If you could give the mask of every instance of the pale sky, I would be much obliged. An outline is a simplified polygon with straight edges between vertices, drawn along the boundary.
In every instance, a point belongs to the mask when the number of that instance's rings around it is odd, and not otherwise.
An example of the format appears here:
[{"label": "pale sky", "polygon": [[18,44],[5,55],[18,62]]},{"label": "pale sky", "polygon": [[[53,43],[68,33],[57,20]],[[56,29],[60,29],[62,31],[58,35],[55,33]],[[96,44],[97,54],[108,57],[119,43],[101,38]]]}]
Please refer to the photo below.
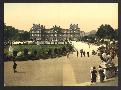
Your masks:
[{"label": "pale sky", "polygon": [[87,32],[93,30],[97,30],[101,24],[110,24],[114,29],[118,28],[118,3],[4,3],[4,23],[6,23],[6,25],[10,25],[18,29],[23,30],[29,31],[33,24],[38,24],[45,25],[47,29],[48,28],[52,28],[54,26],[52,25],[57,25],[61,27],[62,28],[68,29],[71,23],[74,24],[78,24],[81,31],[83,31]]}]

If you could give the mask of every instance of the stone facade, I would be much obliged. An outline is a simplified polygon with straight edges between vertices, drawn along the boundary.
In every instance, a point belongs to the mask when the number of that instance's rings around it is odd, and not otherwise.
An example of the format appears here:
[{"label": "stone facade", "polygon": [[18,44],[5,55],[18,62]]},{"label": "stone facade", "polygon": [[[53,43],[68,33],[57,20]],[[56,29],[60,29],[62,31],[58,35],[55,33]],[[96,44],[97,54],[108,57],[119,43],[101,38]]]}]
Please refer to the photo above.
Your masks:
[{"label": "stone facade", "polygon": [[69,28],[70,29],[63,29],[59,26],[56,26],[56,25],[49,29],[46,29],[45,26],[38,24],[33,24],[33,26],[30,31],[30,37],[32,40],[43,41],[62,41],[69,40],[73,40],[77,41],[80,40],[81,32],[79,26],[78,28],[78,24],[71,24]]}]

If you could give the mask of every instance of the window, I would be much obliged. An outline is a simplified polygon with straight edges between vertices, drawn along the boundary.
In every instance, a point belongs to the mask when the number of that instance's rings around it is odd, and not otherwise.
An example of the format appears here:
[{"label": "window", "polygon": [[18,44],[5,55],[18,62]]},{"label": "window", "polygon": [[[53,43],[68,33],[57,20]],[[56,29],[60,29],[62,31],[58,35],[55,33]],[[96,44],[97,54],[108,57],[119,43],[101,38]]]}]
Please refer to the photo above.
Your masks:
[{"label": "window", "polygon": [[39,31],[36,31],[36,33],[39,33]]},{"label": "window", "polygon": [[57,34],[53,35],[56,36],[57,36]]},{"label": "window", "polygon": [[37,29],[40,31],[42,29]]},{"label": "window", "polygon": [[57,33],[57,31],[54,32]]},{"label": "window", "polygon": [[39,33],[39,31],[36,32]]}]

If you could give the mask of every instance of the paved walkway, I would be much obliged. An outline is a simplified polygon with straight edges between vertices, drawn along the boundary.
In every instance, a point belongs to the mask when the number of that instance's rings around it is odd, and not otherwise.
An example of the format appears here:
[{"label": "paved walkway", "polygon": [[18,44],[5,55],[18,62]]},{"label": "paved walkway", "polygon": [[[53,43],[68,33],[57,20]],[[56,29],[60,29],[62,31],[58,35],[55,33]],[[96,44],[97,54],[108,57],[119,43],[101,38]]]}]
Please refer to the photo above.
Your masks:
[{"label": "paved walkway", "polygon": [[76,79],[72,66],[68,63],[66,64],[64,64],[63,67],[63,85],[66,86],[72,86],[76,83]]},{"label": "paved walkway", "polygon": [[96,84],[90,86],[118,86],[118,77],[113,77],[115,78],[111,78],[104,81],[104,83],[97,82]]},{"label": "paved walkway", "polygon": [[[4,81],[6,86],[85,86],[90,84],[90,72],[89,74],[90,67],[95,66],[97,67],[101,62],[98,56],[96,54],[95,56],[91,55],[89,56],[91,57],[80,57],[80,54],[78,58],[75,51],[74,53],[69,55],[69,58],[68,58],[65,56],[58,58],[43,60],[27,61],[17,62],[18,66],[17,68],[18,72],[19,73],[13,73],[12,66],[13,63],[11,62],[5,62],[4,65]],[[75,47],[78,51],[83,48],[84,49],[87,51],[88,50],[94,49],[94,51],[97,47],[92,46],[90,49],[88,46],[89,45],[79,42],[75,42],[73,43]],[[117,62],[117,57],[115,61],[114,59],[114,62]]]}]

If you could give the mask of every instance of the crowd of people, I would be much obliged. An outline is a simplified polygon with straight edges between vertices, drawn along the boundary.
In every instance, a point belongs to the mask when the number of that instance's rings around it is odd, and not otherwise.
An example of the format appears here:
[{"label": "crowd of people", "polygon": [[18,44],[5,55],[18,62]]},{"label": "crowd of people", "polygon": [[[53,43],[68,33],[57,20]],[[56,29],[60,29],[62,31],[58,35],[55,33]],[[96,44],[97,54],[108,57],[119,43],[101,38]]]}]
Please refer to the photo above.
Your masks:
[{"label": "crowd of people", "polygon": [[[88,56],[89,58],[90,54],[89,52],[85,52],[82,48],[80,51],[80,55],[82,58],[84,56],[85,57],[87,53],[87,58]],[[76,49],[77,54],[77,58],[79,55],[79,51],[77,50]],[[70,52],[67,53],[67,58],[69,58],[69,56]]]},{"label": "crowd of people", "polygon": [[[84,56],[85,58],[86,54],[87,53],[88,58],[89,56],[89,52],[85,52],[82,48],[80,51],[81,58],[82,57]],[[78,50],[77,53],[79,53]]]},{"label": "crowd of people", "polygon": [[[97,54],[99,55],[102,62],[102,64],[100,65],[99,66],[97,70],[95,66],[93,68],[92,66],[90,71],[91,77],[91,83],[95,83],[97,80],[97,75],[100,79],[100,82],[103,82],[104,80],[117,75],[118,66],[117,68],[114,63],[111,61],[117,56],[118,58],[118,52],[116,47],[112,47],[108,46],[104,47],[103,46],[101,47],[97,50],[101,53]],[[98,52],[93,51],[92,55],[93,54]],[[103,63],[103,66],[100,66],[102,65]]]}]

